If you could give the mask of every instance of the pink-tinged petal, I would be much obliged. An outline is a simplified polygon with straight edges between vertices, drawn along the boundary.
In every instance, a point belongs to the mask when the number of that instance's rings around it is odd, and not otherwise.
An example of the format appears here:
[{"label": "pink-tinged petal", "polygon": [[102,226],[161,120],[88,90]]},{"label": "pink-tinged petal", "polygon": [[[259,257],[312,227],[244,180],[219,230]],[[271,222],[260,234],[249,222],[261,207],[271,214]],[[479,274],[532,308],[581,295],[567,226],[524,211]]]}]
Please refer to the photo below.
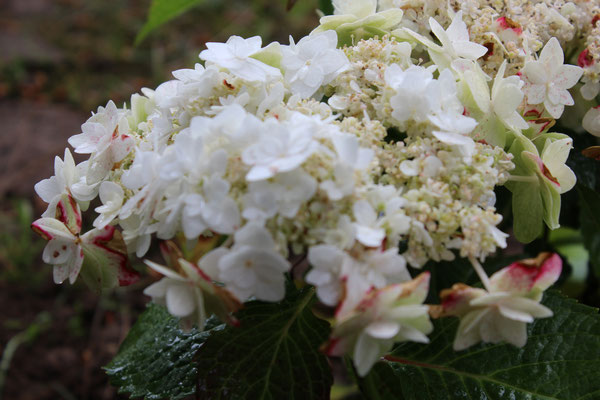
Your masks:
[{"label": "pink-tinged petal", "polygon": [[97,283],[102,287],[110,287],[114,284],[121,286],[127,286],[139,280],[140,274],[136,271],[131,269],[127,255],[127,249],[120,232],[113,226],[107,226],[102,229],[95,229],[87,233],[81,237],[83,250],[85,254],[90,256],[90,261],[96,263],[93,267],[100,271],[105,271],[99,275],[109,277],[106,282],[102,281]]},{"label": "pink-tinged petal", "polygon": [[511,30],[518,35],[522,34],[522,29],[517,23],[506,17],[501,17],[496,20],[496,21],[501,29],[504,30],[510,29]]},{"label": "pink-tinged petal", "polygon": [[121,134],[111,140],[111,151],[112,161],[116,163],[121,161],[134,149],[135,145],[135,140],[130,136],[125,134]]},{"label": "pink-tinged petal", "polygon": [[539,104],[543,103],[546,95],[546,86],[543,84],[529,84],[523,88],[523,89],[527,96],[527,100],[528,104],[533,104],[531,105]]},{"label": "pink-tinged petal", "polygon": [[572,97],[568,91],[557,86],[552,86],[548,91],[547,96],[548,94],[548,99],[552,104],[573,105],[574,101]]},{"label": "pink-tinged petal", "polygon": [[562,271],[562,260],[558,254],[553,253],[543,261],[538,273],[534,280],[533,287],[541,290],[545,290],[555,283],[558,279]]},{"label": "pink-tinged petal", "polygon": [[558,73],[554,76],[553,83],[558,87],[562,89],[568,89],[574,86],[578,82],[581,77],[583,73],[583,69],[577,66],[566,64],[568,65],[563,65],[558,69]]},{"label": "pink-tinged petal", "polygon": [[56,219],[62,222],[73,235],[77,235],[81,232],[82,224],[82,220],[81,211],[79,206],[73,197],[67,194],[63,194],[57,204],[56,209]]},{"label": "pink-tinged petal", "polygon": [[97,151],[99,142],[107,135],[106,128],[101,123],[95,122],[87,122],[82,125],[83,133],[70,137],[68,141],[70,145],[74,148],[76,153],[83,154],[88,154]]},{"label": "pink-tinged petal", "polygon": [[564,104],[556,104],[549,102],[551,101],[546,100],[545,102],[544,100],[544,106],[548,112],[553,118],[558,119],[562,114],[564,110]]},{"label": "pink-tinged petal", "polygon": [[441,305],[436,307],[432,307],[430,312],[433,317],[456,316],[462,317],[471,310],[470,302],[474,299],[486,295],[486,291],[482,289],[474,288],[464,284],[459,283],[453,285],[451,289],[445,289],[440,293]]},{"label": "pink-tinged petal", "polygon": [[107,148],[103,151],[95,154],[90,158],[89,162],[89,166],[86,177],[86,184],[91,185],[98,183],[104,179],[110,171],[114,165],[112,158],[111,148]]},{"label": "pink-tinged petal", "polygon": [[54,239],[63,240],[69,242],[74,242],[76,238],[67,228],[62,222],[54,218],[41,218],[32,223],[32,230],[46,240],[50,240]]},{"label": "pink-tinged petal", "polygon": [[527,96],[527,104],[539,104],[543,103],[546,96],[546,86],[544,85],[531,84],[524,87],[523,90]]},{"label": "pink-tinged petal", "polygon": [[58,239],[54,239],[49,241],[45,247],[42,256],[43,261],[47,264],[51,264],[56,265],[63,264],[67,263],[70,259],[75,257],[77,250],[77,245],[72,241],[66,241]]},{"label": "pink-tinged petal", "polygon": [[76,255],[74,256],[70,265],[69,280],[72,285],[76,280],[82,267],[84,259],[84,254],[82,249],[80,245],[78,245],[76,251]]},{"label": "pink-tinged petal", "polygon": [[416,277],[412,280],[407,282],[400,283],[402,290],[401,298],[406,298],[410,299],[410,302],[414,304],[420,304],[424,302],[426,298],[429,291],[430,277],[431,276],[429,272],[423,272]]},{"label": "pink-tinged petal", "polygon": [[562,270],[562,261],[556,253],[542,253],[536,258],[523,260],[513,263],[490,276],[490,283],[494,291],[498,291],[514,293],[526,293],[535,288],[543,291],[552,285],[559,277]]},{"label": "pink-tinged petal", "polygon": [[583,68],[588,67],[594,64],[594,59],[592,55],[590,53],[588,48],[586,48],[579,54],[577,62],[579,66],[579,67]]},{"label": "pink-tinged petal", "polygon": [[522,157],[531,161],[536,164],[536,173],[544,178],[547,182],[551,183],[558,191],[560,188],[560,184],[556,178],[552,175],[550,171],[539,156],[527,151],[522,151]]}]

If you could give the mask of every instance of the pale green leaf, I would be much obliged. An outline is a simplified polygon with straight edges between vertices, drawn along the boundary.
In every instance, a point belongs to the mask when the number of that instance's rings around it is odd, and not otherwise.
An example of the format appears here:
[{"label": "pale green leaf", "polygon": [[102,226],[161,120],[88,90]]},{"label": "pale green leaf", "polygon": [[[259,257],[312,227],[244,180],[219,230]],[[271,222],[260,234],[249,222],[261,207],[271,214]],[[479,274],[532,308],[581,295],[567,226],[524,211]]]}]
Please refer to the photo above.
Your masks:
[{"label": "pale green leaf", "polygon": [[205,2],[205,0],[152,0],[146,23],[144,25],[137,35],[135,41],[136,45],[140,43],[154,30],[193,7]]}]

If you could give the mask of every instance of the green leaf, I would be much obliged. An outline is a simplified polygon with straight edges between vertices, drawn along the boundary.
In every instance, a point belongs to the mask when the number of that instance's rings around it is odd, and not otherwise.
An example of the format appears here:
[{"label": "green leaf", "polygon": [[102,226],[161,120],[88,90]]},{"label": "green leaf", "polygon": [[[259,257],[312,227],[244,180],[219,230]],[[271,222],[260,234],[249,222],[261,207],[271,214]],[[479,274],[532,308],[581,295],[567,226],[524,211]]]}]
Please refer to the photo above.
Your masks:
[{"label": "green leaf", "polygon": [[224,325],[216,326],[213,322],[213,329],[201,332],[194,329],[189,333],[182,332],[178,326],[178,320],[170,315],[164,306],[150,304],[147,309],[140,317],[121,346],[117,355],[105,369],[110,378],[112,384],[119,387],[119,393],[129,393],[132,398],[141,397],[150,400],[169,398],[174,400],[183,398],[195,392],[197,369],[194,363],[194,357],[200,346],[212,332],[222,329]]},{"label": "green leaf", "polygon": [[589,253],[590,262],[596,275],[600,277],[600,195],[593,190],[583,185],[577,184],[577,190],[579,194],[580,208],[580,221],[584,244]]},{"label": "green leaf", "polygon": [[543,230],[544,206],[538,185],[522,182],[511,182],[510,190],[513,194],[512,202],[513,218],[513,228],[515,236],[521,243],[528,243],[540,236]]},{"label": "green leaf", "polygon": [[143,41],[147,36],[150,33],[162,25],[185,12],[193,7],[202,3],[206,0],[152,0],[147,21],[137,35],[135,41],[136,46]]},{"label": "green leaf", "polygon": [[358,382],[368,399],[402,399],[435,400],[442,399],[523,400],[591,400],[600,398],[600,318],[598,310],[578,303],[556,292],[548,292],[542,303],[554,311],[554,317],[537,320],[528,326],[528,342],[522,349],[508,344],[481,344],[464,351],[456,352],[451,348],[458,323],[457,319],[444,318],[436,321],[430,344],[405,343],[398,345],[387,359],[377,363],[369,375]]},{"label": "green leaf", "polygon": [[319,9],[326,15],[333,15],[334,9],[333,5],[331,0],[319,0],[318,5],[319,3]]},{"label": "green leaf", "polygon": [[[544,205],[540,192],[539,181],[526,182],[512,181],[508,181],[505,185],[512,193],[513,229],[516,238],[523,243],[529,243],[539,236],[543,231]],[[511,175],[522,177],[535,177],[534,172],[532,171],[527,158],[522,157],[523,152],[537,152],[534,144],[525,137],[519,136],[514,139],[511,145],[509,152],[514,155],[514,160],[515,168],[511,171]]]},{"label": "green leaf", "polygon": [[199,397],[203,399],[293,399],[297,400],[328,399],[333,379],[327,359],[317,348],[327,340],[330,331],[328,323],[315,317],[311,310],[311,305],[314,300],[314,288],[306,288],[300,291],[288,287],[288,296],[282,303],[249,302],[237,316],[241,323],[241,327],[231,327],[212,334],[198,351],[199,386],[200,390]]}]

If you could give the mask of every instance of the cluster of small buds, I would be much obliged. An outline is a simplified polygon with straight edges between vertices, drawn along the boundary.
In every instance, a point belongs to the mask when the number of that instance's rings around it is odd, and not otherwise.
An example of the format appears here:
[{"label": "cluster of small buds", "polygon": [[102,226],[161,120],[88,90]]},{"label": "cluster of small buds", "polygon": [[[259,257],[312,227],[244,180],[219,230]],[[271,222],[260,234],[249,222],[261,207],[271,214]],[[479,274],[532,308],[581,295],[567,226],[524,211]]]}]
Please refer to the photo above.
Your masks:
[{"label": "cluster of small buds", "polygon": [[[68,140],[76,153],[91,155],[88,160],[76,165],[69,150],[55,162],[55,176],[36,184],[36,190],[49,208],[32,227],[48,241],[43,260],[54,265],[55,282],[83,280],[96,289],[132,283],[138,276],[128,265],[128,254],[143,258],[155,241],[160,241],[167,266],[146,260],[146,264],[165,277],[144,291],[180,319],[184,327],[203,326],[209,314],[236,326],[234,312],[250,299],[278,302],[285,297],[286,279],[298,277],[290,260],[306,258],[311,268],[301,279],[315,287],[318,300],[336,309],[331,340],[325,347],[330,355],[352,354],[359,374],[365,375],[376,360],[400,340],[426,342],[433,327],[425,301],[429,288],[429,273],[412,277],[406,264],[420,269],[426,262],[469,258],[486,290],[459,286],[444,294],[441,314],[462,317],[455,348],[465,348],[477,342],[505,339],[522,347],[524,323],[551,315],[539,302],[542,293],[560,274],[560,260],[555,256],[542,260],[539,272],[528,260],[488,277],[478,263],[505,245],[507,235],[497,228],[503,217],[495,210],[495,186],[505,185],[512,191],[516,235],[527,242],[537,232],[522,228],[545,224],[557,228],[561,194],[574,187],[575,176],[565,163],[573,142],[568,136],[547,131],[573,100],[568,90],[582,77],[582,68],[565,64],[559,40],[548,38],[537,60],[529,48],[520,65],[507,55],[493,68],[495,79],[488,77],[490,47],[470,40],[483,27],[474,25],[477,1],[465,2],[457,13],[434,1],[421,8],[401,1],[335,0],[335,15],[325,17],[311,35],[285,45],[274,42],[263,48],[261,38],[232,37],[225,43],[209,43],[200,56],[204,64],[173,72],[174,80],[132,96],[129,107],[118,108],[112,101],[100,108],[82,127],[82,132]],[[509,21],[490,17],[489,36],[509,37],[524,34]],[[93,229],[82,235],[82,214],[97,197],[101,204],[88,212],[94,216]],[[173,241],[185,242],[194,251],[180,251]],[[556,32],[563,43],[570,30]],[[505,332],[518,324],[518,332],[511,336]],[[501,325],[500,337],[488,332]],[[429,15],[443,8],[447,14]],[[510,35],[497,31],[510,28]]]}]

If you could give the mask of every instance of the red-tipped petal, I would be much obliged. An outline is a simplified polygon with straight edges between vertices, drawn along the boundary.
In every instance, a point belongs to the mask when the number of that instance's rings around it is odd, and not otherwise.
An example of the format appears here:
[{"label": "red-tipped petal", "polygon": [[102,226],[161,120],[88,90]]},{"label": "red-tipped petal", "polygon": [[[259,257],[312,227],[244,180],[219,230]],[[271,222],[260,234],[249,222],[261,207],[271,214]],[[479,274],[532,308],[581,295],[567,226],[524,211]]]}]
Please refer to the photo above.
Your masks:
[{"label": "red-tipped petal", "polygon": [[82,224],[82,219],[80,207],[74,199],[74,198],[67,194],[63,194],[56,207],[56,219],[62,222],[69,230],[73,235],[77,235],[81,232]]},{"label": "red-tipped petal", "polygon": [[535,288],[540,290],[544,290],[551,286],[559,277],[562,270],[562,261],[558,255],[554,253],[541,253],[537,258],[523,260],[513,263],[492,275],[490,282],[495,291],[503,291],[516,293],[519,292],[523,293],[528,292]]}]

